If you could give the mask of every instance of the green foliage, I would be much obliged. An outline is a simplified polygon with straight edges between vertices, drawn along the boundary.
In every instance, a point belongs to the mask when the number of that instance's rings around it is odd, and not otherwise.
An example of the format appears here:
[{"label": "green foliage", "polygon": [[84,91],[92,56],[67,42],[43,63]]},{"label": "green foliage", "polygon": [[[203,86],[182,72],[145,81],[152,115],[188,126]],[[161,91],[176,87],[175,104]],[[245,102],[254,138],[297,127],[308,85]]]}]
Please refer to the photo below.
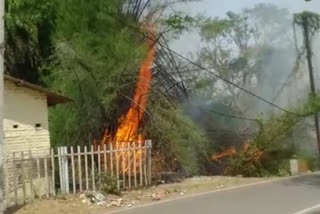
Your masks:
[{"label": "green foliage", "polygon": [[[274,116],[265,121],[261,118],[257,118],[258,131],[257,135],[251,140],[248,151],[239,152],[235,157],[231,158],[227,172],[229,174],[234,175],[241,174],[245,176],[252,176],[287,175],[289,172],[289,159],[297,155],[300,158],[307,161],[310,169],[314,169],[316,161],[315,158],[307,154],[297,151],[292,143],[290,138],[300,122],[305,119],[304,117],[300,117],[286,113],[285,114]],[[308,116],[320,111],[319,98],[317,95],[310,95],[309,100],[299,109],[295,111],[300,113],[301,115]],[[261,152],[261,156],[258,158],[255,157]]]},{"label": "green foliage", "polygon": [[6,26],[6,49],[5,53],[6,67],[6,73],[26,80],[34,83],[43,84],[42,76],[45,76],[50,72],[43,67],[46,62],[52,53],[52,46],[51,37],[55,29],[55,1],[35,0],[8,0],[6,3],[5,28]]},{"label": "green foliage", "polygon": [[305,152],[298,152],[296,156],[298,160],[306,161],[307,165],[309,169],[309,170],[314,171],[320,170],[319,169],[319,157],[316,157],[309,154]]},{"label": "green foliage", "polygon": [[57,90],[72,98],[75,101],[69,105],[62,106],[52,110],[50,115],[52,139],[55,145],[64,144],[79,144],[86,145],[92,143],[93,139],[100,139],[106,127],[113,131],[118,123],[117,119],[127,110],[131,100],[126,99],[132,97],[140,64],[146,51],[145,47],[139,35],[116,20],[126,18],[116,9],[120,7],[118,1],[99,2],[101,1],[73,1],[64,1],[60,2],[57,20],[57,30],[55,36],[55,51],[54,62],[51,66],[53,73],[52,77],[55,81],[50,85]]},{"label": "green foliage", "polygon": [[117,186],[117,177],[115,176],[111,176],[110,174],[106,173],[101,173],[98,177],[98,182],[99,189],[102,193],[109,194],[119,194],[119,192]]},{"label": "green foliage", "polygon": [[190,16],[186,15],[184,16],[180,14],[173,14],[166,19],[162,21],[163,26],[164,25],[171,30],[172,30],[176,33],[180,33],[186,30],[191,28],[191,27],[196,25],[197,21],[196,19]]},{"label": "green foliage", "polygon": [[150,102],[148,106],[148,112],[151,112],[151,115],[148,115],[149,119],[145,125],[147,136],[153,140],[153,147],[155,151],[159,151],[160,155],[165,158],[165,165],[163,170],[170,170],[170,161],[176,158],[180,167],[177,168],[182,168],[186,175],[192,175],[202,173],[207,162],[208,142],[203,132],[197,127],[194,124],[191,120],[186,117],[178,107],[167,102],[161,95],[153,93],[150,98]]}]

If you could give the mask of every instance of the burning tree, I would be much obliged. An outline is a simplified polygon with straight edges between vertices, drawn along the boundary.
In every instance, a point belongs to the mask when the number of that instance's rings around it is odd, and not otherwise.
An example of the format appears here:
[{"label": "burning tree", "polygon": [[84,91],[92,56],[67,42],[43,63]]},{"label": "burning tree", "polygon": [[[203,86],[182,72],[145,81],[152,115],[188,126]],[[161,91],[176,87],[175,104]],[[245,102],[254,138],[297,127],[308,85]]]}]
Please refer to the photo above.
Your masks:
[{"label": "burning tree", "polygon": [[[190,19],[175,15],[164,17],[158,15],[166,8],[158,4],[154,7],[150,6],[150,1],[107,2],[93,1],[89,3],[85,2],[79,4],[72,1],[60,3],[61,10],[57,19],[57,31],[55,39],[55,45],[56,51],[51,64],[54,81],[52,85],[74,99],[74,103],[54,110],[51,119],[53,125],[52,138],[57,144],[91,144],[95,141],[97,146],[108,145],[122,147],[122,142],[133,142],[124,145],[125,147],[148,138],[153,140],[155,155],[165,159],[164,164],[177,159],[183,167],[188,168],[185,160],[192,164],[194,155],[188,151],[187,144],[183,141],[188,141],[189,146],[195,145],[201,147],[203,140],[191,139],[190,135],[201,136],[195,133],[199,130],[177,109],[187,94],[183,84],[177,77],[177,68],[174,57],[170,56],[171,52],[162,47],[169,45],[161,30],[170,28],[174,31],[181,31],[181,21]],[[157,33],[153,32],[153,22],[149,22],[153,16],[158,22]],[[99,16],[94,15],[93,11],[99,11]],[[64,133],[54,131],[63,128]],[[70,5],[79,5],[74,8]],[[127,158],[131,154],[126,154]]]}]

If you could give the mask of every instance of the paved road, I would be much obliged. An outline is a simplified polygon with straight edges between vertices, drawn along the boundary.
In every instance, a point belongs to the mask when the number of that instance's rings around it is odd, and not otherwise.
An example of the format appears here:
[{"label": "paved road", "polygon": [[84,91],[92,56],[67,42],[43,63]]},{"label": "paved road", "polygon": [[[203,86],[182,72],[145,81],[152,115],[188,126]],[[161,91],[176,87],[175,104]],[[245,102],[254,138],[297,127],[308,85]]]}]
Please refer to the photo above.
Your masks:
[{"label": "paved road", "polygon": [[[311,214],[320,214],[320,174],[307,175],[309,176],[292,178],[288,180],[284,180],[275,182],[240,188],[219,192],[200,195],[167,202],[159,203],[138,208],[130,209],[119,212],[116,214],[235,214],[233,213],[242,214],[302,214],[306,213]],[[315,206],[318,205],[317,209],[299,213],[301,211]]]}]

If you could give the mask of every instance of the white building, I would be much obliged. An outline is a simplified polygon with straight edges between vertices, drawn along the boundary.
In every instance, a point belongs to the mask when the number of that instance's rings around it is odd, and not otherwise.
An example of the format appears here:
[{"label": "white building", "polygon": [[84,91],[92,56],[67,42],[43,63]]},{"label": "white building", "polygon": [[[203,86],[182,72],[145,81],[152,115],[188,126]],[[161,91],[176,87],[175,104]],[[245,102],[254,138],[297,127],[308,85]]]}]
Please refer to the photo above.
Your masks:
[{"label": "white building", "polygon": [[4,160],[6,183],[6,194],[12,194],[13,180],[15,177],[20,183],[21,175],[17,178],[18,173],[23,166],[20,164],[13,164],[13,153],[16,153],[16,157],[18,160],[29,156],[29,151],[32,151],[32,158],[40,158],[49,154],[50,150],[50,140],[48,118],[48,107],[53,106],[57,104],[64,103],[71,101],[70,99],[33,84],[5,75],[4,78],[4,118],[3,122],[4,132],[4,143],[3,147],[4,151]]},{"label": "white building", "polygon": [[50,141],[48,121],[48,107],[61,103],[65,103],[70,101],[70,99],[30,83],[5,75],[4,88],[4,154],[8,155],[13,152],[16,152],[32,150],[45,150],[49,151],[50,147]]}]

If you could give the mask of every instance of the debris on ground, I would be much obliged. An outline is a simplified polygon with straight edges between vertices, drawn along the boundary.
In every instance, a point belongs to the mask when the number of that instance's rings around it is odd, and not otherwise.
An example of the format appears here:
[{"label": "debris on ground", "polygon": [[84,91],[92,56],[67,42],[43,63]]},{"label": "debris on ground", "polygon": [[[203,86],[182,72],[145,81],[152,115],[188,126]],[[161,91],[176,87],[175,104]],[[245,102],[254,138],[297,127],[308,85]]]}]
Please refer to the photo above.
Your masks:
[{"label": "debris on ground", "polygon": [[119,195],[105,194],[98,191],[86,192],[76,196],[72,195],[61,197],[57,197],[51,200],[37,200],[23,207],[16,211],[9,212],[9,214],[43,214],[45,209],[46,214],[66,213],[67,214],[89,214],[104,213],[111,210],[122,209],[127,209],[144,204],[165,200],[208,191],[217,190],[262,181],[271,178],[244,178],[240,176],[234,177],[230,177],[216,176],[212,177],[202,176],[189,178],[177,183],[165,184],[137,190],[130,190],[121,192]]}]

